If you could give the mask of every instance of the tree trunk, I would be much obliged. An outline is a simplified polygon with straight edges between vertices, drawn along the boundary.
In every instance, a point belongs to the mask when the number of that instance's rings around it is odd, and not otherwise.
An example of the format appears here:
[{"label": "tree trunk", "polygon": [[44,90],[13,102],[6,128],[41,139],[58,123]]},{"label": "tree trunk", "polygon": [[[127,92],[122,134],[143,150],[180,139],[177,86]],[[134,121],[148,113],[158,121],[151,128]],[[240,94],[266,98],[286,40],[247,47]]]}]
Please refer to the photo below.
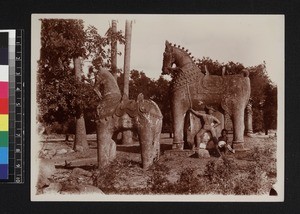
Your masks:
[{"label": "tree trunk", "polygon": [[[130,61],[131,43],[132,23],[132,21],[130,21],[126,20],[125,33],[125,47],[124,66],[124,84],[123,93],[127,95],[129,98],[129,81],[130,65]],[[129,129],[129,131],[125,131],[123,132],[122,141],[123,144],[129,145],[133,143],[132,137],[132,133]]]},{"label": "tree trunk", "polygon": [[65,141],[68,142],[69,140],[69,134],[66,134],[65,137]]},{"label": "tree trunk", "polygon": [[[111,72],[116,80],[117,80],[117,41],[112,35],[111,42]],[[116,20],[112,20],[112,34],[113,36],[116,32],[117,34],[117,24]]]},{"label": "tree trunk", "polygon": [[[75,136],[74,145],[73,149],[76,151],[83,152],[87,150],[88,150],[88,145],[86,135],[86,131],[84,117],[82,110],[83,109],[79,109],[78,115],[80,115],[75,118],[76,120],[76,127]],[[79,57],[74,59],[74,64],[75,74],[78,81],[80,81],[82,73],[81,64],[81,60]]]},{"label": "tree trunk", "polygon": [[266,127],[265,131],[265,135],[268,135],[268,129]]}]

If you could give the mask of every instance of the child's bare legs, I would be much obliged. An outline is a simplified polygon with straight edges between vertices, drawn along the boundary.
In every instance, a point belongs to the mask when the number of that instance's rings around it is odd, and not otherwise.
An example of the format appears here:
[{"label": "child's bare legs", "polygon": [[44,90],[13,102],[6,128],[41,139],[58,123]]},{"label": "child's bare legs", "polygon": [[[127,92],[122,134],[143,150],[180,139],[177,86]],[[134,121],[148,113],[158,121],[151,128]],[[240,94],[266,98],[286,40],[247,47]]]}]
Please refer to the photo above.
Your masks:
[{"label": "child's bare legs", "polygon": [[194,149],[199,149],[200,148],[200,144],[203,138],[204,137],[202,137],[207,130],[203,129],[202,129],[196,134],[201,137],[199,137],[200,139],[197,138],[196,144],[196,148]]}]

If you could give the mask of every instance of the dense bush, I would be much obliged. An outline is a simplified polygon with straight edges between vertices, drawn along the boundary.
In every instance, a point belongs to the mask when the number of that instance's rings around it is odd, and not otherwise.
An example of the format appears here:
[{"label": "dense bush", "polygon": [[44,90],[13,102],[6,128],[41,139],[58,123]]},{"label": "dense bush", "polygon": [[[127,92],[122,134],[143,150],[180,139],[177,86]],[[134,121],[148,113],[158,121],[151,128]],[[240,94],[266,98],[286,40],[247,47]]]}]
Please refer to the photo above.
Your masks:
[{"label": "dense bush", "polygon": [[275,150],[268,147],[264,149],[255,148],[249,152],[241,159],[236,159],[224,157],[208,161],[205,167],[204,173],[199,173],[195,167],[189,166],[183,169],[180,173],[179,179],[175,182],[172,182],[167,178],[171,170],[162,163],[156,163],[147,173],[140,171],[140,173],[147,178],[147,184],[143,187],[126,187],[118,188],[122,176],[132,170],[139,171],[138,163],[124,160],[115,162],[106,170],[101,171],[98,175],[97,182],[94,184],[107,194],[133,194],[205,194],[236,195],[253,195],[268,194],[275,181],[276,175],[276,165],[270,165],[270,161],[276,163],[274,155]]}]

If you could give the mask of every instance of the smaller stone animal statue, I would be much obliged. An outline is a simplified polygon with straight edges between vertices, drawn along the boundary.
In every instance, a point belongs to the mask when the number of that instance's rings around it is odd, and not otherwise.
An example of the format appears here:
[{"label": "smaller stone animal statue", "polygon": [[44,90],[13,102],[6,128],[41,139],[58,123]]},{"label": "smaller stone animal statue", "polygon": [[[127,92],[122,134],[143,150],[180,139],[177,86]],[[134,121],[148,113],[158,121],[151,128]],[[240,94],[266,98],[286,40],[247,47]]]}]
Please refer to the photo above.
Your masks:
[{"label": "smaller stone animal statue", "polygon": [[98,163],[98,167],[100,168],[105,166],[115,159],[116,155],[116,144],[114,141],[114,135],[123,130],[131,130],[138,133],[141,150],[142,169],[147,169],[152,165],[154,161],[159,159],[160,151],[160,143],[159,143],[162,125],[162,119],[163,117],[159,108],[156,103],[150,100],[145,100],[142,94],[139,94],[136,100],[129,100],[126,94],[122,97],[116,81],[111,73],[107,70],[101,69],[96,76],[95,85],[94,89],[100,99],[100,100],[97,110],[98,115],[97,126]]}]

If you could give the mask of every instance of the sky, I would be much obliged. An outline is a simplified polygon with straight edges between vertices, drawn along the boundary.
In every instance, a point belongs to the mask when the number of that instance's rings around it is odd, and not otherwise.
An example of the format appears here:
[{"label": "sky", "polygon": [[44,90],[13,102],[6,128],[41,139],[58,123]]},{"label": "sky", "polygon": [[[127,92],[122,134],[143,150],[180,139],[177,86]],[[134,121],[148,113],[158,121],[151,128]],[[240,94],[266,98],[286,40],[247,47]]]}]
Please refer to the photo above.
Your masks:
[{"label": "sky", "polygon": [[[33,33],[38,39],[40,27],[40,23],[39,18],[71,18],[82,19],[86,26],[91,25],[96,26],[100,35],[104,35],[113,20],[117,20],[117,29],[125,32],[125,21],[130,20],[133,22],[132,27],[131,56],[130,69],[135,69],[144,72],[147,76],[155,79],[159,78],[161,72],[165,40],[183,46],[190,51],[195,58],[210,57],[211,59],[226,63],[230,61],[242,63],[245,67],[258,65],[266,61],[267,71],[271,79],[276,85],[284,80],[284,15],[149,15],[117,14],[35,14],[32,18]],[[123,68],[124,60],[124,54],[118,57],[118,68]],[[118,45],[118,50],[124,53],[124,45]],[[38,60],[38,53],[36,57]]]}]

